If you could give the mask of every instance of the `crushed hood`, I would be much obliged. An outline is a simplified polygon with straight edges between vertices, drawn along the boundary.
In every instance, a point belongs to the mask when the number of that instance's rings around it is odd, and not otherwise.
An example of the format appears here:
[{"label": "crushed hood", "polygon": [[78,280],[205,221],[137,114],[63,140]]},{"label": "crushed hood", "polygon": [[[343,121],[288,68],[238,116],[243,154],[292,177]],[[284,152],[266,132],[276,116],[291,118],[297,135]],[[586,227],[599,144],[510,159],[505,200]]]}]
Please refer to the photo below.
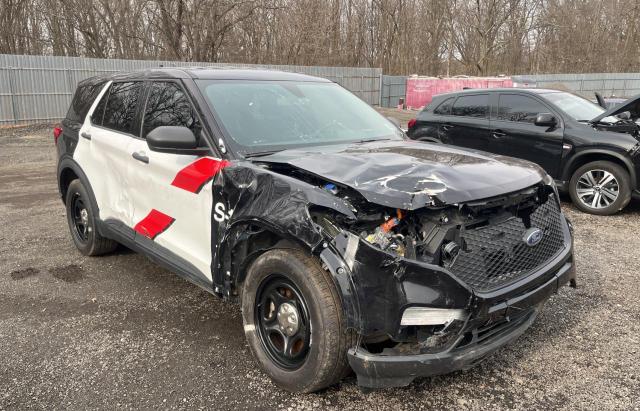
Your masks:
[{"label": "crushed hood", "polygon": [[271,164],[285,164],[312,174],[328,181],[344,185],[356,190],[368,201],[385,206],[407,210],[414,210],[428,205],[453,204],[492,197],[516,191],[537,184],[544,176],[544,172],[535,164],[517,159],[480,152],[458,149],[450,146],[411,141],[384,141],[346,145],[336,145],[298,149],[291,149],[254,159],[255,162]]},{"label": "crushed hood", "polygon": [[640,94],[632,97],[620,104],[607,110],[601,114],[590,120],[590,123],[598,123],[603,119],[610,116],[614,116],[623,112],[628,111],[632,112],[632,118],[635,112],[638,115],[636,112],[639,108],[637,103],[640,103]]}]

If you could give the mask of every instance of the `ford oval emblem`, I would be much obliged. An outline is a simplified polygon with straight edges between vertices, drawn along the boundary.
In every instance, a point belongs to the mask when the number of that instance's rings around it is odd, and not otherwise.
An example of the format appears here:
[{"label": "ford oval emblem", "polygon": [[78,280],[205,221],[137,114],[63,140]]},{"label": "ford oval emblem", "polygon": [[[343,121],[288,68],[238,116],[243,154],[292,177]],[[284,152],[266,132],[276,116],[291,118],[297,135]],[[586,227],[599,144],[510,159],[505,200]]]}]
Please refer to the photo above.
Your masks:
[{"label": "ford oval emblem", "polygon": [[532,247],[536,246],[538,244],[542,241],[544,234],[542,230],[538,228],[532,227],[525,231],[523,236],[523,240],[527,246]]}]

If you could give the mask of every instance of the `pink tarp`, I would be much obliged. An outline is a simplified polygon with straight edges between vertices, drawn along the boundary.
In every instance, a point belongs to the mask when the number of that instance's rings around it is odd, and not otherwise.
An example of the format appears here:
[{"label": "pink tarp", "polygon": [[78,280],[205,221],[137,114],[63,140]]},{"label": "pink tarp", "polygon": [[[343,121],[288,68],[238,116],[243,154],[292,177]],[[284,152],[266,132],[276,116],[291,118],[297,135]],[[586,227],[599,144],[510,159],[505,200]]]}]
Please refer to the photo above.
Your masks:
[{"label": "pink tarp", "polygon": [[407,77],[406,94],[406,107],[412,109],[419,109],[430,103],[434,95],[450,92],[459,91],[465,87],[474,88],[484,88],[511,87],[513,86],[511,78],[507,77],[489,78],[446,78],[442,79],[436,78],[431,78]]}]

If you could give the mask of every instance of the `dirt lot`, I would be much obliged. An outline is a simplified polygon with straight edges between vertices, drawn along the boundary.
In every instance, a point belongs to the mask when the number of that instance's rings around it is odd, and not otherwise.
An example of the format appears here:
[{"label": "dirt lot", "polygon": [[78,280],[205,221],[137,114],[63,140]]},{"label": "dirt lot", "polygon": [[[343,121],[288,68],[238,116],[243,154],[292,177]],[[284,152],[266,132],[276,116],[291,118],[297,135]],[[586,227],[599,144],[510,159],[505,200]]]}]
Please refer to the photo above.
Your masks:
[{"label": "dirt lot", "polygon": [[57,195],[54,171],[55,158],[50,129],[32,128],[0,131],[0,355],[0,408],[212,408],[229,409],[262,408],[437,409],[640,409],[640,202],[616,216],[605,218],[581,214],[565,202],[564,207],[575,226],[579,289],[565,288],[548,302],[534,326],[518,341],[470,371],[417,381],[408,387],[362,394],[352,378],[317,395],[294,395],[278,390],[258,369],[243,338],[239,306],[221,301],[125,248],[105,257],[85,258],[75,250],[68,233],[63,206]]}]

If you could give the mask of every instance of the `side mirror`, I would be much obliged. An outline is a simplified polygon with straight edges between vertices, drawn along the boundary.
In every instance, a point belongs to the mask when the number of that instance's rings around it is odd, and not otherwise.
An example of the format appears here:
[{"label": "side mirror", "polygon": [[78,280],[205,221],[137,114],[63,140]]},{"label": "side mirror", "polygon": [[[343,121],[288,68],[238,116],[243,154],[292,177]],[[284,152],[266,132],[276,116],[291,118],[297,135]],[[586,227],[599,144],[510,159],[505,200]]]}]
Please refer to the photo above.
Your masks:
[{"label": "side mirror", "polygon": [[180,154],[193,154],[193,150],[198,149],[198,143],[196,138],[192,131],[188,128],[183,126],[159,126],[148,133],[146,139],[150,150],[160,152]]},{"label": "side mirror", "polygon": [[596,99],[599,106],[600,106],[606,110],[607,108],[606,102],[605,101],[603,97],[597,92],[595,92]]},{"label": "side mirror", "polygon": [[631,114],[630,111],[625,111],[618,114],[617,115],[618,118],[622,120],[628,120],[631,118]]},{"label": "side mirror", "polygon": [[557,120],[552,114],[548,113],[540,113],[537,117],[534,124],[537,126],[552,127],[556,126],[557,124]]}]

